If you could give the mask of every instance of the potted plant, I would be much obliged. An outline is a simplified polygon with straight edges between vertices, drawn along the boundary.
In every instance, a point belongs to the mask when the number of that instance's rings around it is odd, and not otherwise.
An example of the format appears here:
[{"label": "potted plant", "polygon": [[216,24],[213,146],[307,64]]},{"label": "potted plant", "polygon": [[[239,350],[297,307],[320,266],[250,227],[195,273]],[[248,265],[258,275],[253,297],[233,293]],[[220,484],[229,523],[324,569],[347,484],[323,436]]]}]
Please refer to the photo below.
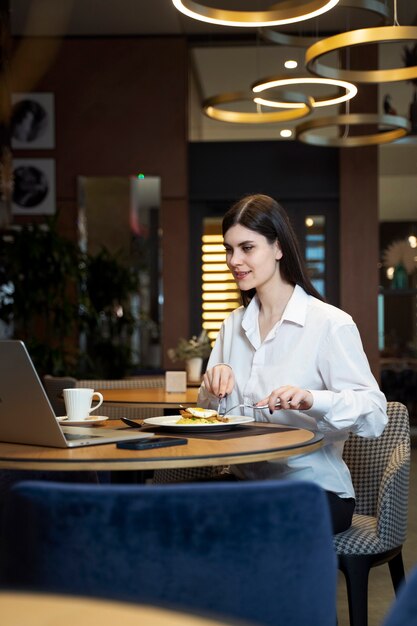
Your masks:
[{"label": "potted plant", "polygon": [[84,339],[85,349],[79,363],[79,375],[88,378],[120,378],[132,373],[133,368],[131,338],[139,323],[132,313],[130,303],[131,295],[138,292],[138,275],[133,269],[125,266],[121,261],[118,254],[113,254],[103,247],[98,254],[86,256],[85,269],[81,290],[81,308],[80,329]]},{"label": "potted plant", "polygon": [[124,266],[117,256],[104,249],[94,256],[82,254],[76,243],[60,235],[57,230],[57,215],[40,223],[12,227],[0,236],[0,317],[5,335],[24,341],[40,376],[48,374],[55,376],[68,375],[85,378],[119,378],[131,373],[133,368],[131,342],[132,334],[140,323],[131,313],[130,298],[138,289],[137,273]]},{"label": "potted plant", "polygon": [[[413,85],[413,99],[409,107],[409,116],[411,123],[411,134],[417,134],[417,78],[413,78],[408,81]],[[417,67],[417,42],[412,46],[404,46],[403,51],[403,62],[406,67]]]},{"label": "potted plant", "polygon": [[176,347],[168,349],[167,353],[170,359],[174,362],[181,361],[185,362],[187,374],[187,380],[190,382],[199,382],[201,378],[203,359],[207,359],[211,351],[211,343],[206,331],[203,330],[199,336],[192,336],[190,339],[180,338]]},{"label": "potted plant", "polygon": [[57,230],[57,216],[46,219],[43,223],[36,223],[23,226],[15,226],[3,232],[0,241],[0,319],[4,325],[7,335],[24,341],[40,374],[64,375],[73,372],[78,355],[77,342],[77,332],[78,312],[77,291],[80,278],[80,253],[77,245],[59,234]]}]

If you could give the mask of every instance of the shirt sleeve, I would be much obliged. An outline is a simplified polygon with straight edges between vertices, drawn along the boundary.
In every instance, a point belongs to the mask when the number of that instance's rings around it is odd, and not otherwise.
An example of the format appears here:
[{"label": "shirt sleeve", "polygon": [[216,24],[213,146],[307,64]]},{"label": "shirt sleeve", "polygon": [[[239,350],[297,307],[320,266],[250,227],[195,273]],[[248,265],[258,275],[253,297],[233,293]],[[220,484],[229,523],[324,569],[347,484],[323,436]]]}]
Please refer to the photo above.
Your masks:
[{"label": "shirt sleeve", "polygon": [[321,432],[325,432],[348,429],[360,436],[367,437],[377,437],[382,433],[387,422],[386,407],[386,399],[379,387],[370,369],[368,361],[363,349],[359,333],[355,324],[339,326],[330,332],[318,357],[320,372],[325,386],[325,390],[310,390],[314,398],[313,406],[307,413],[316,419]]},{"label": "shirt sleeve", "polygon": [[[207,364],[207,370],[221,363],[227,365],[229,364],[223,362],[224,356],[223,350],[224,338],[224,325],[223,323],[218,334]],[[201,407],[214,409],[217,410],[219,399],[205,389],[204,383],[200,386],[197,402],[197,405]]]}]

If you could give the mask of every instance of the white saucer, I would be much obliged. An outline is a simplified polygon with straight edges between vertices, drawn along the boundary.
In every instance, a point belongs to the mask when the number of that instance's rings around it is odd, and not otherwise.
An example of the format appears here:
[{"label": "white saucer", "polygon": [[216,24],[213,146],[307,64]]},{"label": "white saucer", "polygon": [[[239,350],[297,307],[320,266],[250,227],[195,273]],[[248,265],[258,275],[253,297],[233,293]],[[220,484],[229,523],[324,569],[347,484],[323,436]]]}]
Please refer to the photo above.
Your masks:
[{"label": "white saucer", "polygon": [[82,420],[78,421],[74,420],[68,420],[68,416],[59,416],[57,418],[58,422],[66,422],[66,426],[78,426],[87,425],[89,426],[94,425],[98,425],[109,419],[108,417],[104,416],[91,416],[87,419]]}]

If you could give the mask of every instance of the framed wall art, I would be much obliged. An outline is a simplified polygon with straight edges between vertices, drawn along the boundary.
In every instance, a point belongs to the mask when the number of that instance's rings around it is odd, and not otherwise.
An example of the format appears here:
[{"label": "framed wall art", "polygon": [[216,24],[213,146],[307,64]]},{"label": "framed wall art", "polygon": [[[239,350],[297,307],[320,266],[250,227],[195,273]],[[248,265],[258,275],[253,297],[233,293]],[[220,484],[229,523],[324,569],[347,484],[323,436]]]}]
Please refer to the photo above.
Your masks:
[{"label": "framed wall art", "polygon": [[11,144],[13,149],[51,149],[55,147],[54,93],[14,93],[12,97],[11,130]]},{"label": "framed wall art", "polygon": [[56,209],[55,186],[55,161],[52,159],[38,159],[13,159],[13,178],[14,182],[12,198],[12,214],[17,215],[54,214]]}]

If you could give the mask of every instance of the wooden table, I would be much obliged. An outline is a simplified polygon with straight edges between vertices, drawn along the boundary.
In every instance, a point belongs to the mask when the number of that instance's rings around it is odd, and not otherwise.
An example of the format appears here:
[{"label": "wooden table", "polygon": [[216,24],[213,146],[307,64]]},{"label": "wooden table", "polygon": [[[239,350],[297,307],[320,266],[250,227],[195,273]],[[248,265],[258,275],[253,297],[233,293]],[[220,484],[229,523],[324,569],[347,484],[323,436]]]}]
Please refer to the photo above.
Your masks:
[{"label": "wooden table", "polygon": [[46,594],[16,593],[0,593],[0,610],[2,626],[45,626],[46,624],[64,626],[90,626],[96,624],[103,626],[113,626],[118,623],[127,626],[219,626],[226,625],[226,622],[206,618],[173,610],[166,610],[151,606],[69,596]]},{"label": "wooden table", "polygon": [[[115,444],[110,444],[67,449],[60,449],[8,443],[0,443],[0,469],[55,470],[63,471],[82,470],[109,470],[113,471],[132,470],[152,470],[226,465],[279,459],[311,452],[321,447],[322,436],[303,429],[289,429],[282,426],[282,431],[241,437],[222,439],[193,438],[192,434],[180,435],[188,438],[188,444],[184,445],[140,451],[124,450],[116,448]],[[273,428],[278,425],[261,423],[265,428]],[[260,422],[247,426],[256,428]],[[112,429],[119,424],[112,422]]]},{"label": "wooden table", "polygon": [[178,409],[179,404],[188,405],[195,405],[197,401],[199,387],[187,388],[186,393],[168,393],[162,388],[131,388],[109,389],[97,389],[103,396],[105,402],[116,403],[122,403],[128,405],[167,409],[172,408]]}]

